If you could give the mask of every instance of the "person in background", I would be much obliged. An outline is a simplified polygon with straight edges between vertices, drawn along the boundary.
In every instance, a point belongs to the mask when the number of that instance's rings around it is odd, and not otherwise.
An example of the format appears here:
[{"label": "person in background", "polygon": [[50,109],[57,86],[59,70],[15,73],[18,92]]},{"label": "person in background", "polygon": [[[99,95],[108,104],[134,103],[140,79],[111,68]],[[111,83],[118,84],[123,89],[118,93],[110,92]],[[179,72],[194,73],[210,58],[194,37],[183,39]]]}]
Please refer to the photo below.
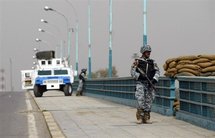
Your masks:
[{"label": "person in background", "polygon": [[77,90],[76,96],[82,96],[83,94],[85,79],[87,69],[82,69],[80,74],[79,75],[79,84]]},{"label": "person in background", "polygon": [[135,60],[132,65],[131,70],[131,76],[136,79],[136,86],[135,97],[137,100],[137,109],[136,116],[138,123],[137,121],[138,124],[145,123],[153,123],[151,122],[150,121],[150,115],[153,99],[154,101],[155,93],[155,89],[154,85],[157,83],[160,75],[160,71],[156,63],[153,59],[150,58],[151,50],[150,44],[145,46],[141,47],[140,51],[142,55],[141,57],[135,59]]}]

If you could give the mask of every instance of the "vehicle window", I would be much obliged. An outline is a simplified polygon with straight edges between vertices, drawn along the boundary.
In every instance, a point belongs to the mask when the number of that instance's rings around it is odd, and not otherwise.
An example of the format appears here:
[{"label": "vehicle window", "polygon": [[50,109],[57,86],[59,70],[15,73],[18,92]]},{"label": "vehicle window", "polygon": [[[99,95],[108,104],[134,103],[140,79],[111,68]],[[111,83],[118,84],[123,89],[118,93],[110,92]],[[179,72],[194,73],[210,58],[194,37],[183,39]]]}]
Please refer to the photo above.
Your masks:
[{"label": "vehicle window", "polygon": [[48,64],[51,65],[52,63],[52,61],[48,61]]},{"label": "vehicle window", "polygon": [[30,77],[30,73],[25,73],[25,77]]},{"label": "vehicle window", "polygon": [[41,64],[44,65],[47,63],[45,61],[41,61]]},{"label": "vehicle window", "polygon": [[58,66],[60,64],[60,60],[57,60],[56,63]]},{"label": "vehicle window", "polygon": [[42,71],[38,71],[38,75],[51,75],[51,70],[44,70]]},{"label": "vehicle window", "polygon": [[54,70],[54,75],[64,75],[68,74],[68,71],[66,70]]}]

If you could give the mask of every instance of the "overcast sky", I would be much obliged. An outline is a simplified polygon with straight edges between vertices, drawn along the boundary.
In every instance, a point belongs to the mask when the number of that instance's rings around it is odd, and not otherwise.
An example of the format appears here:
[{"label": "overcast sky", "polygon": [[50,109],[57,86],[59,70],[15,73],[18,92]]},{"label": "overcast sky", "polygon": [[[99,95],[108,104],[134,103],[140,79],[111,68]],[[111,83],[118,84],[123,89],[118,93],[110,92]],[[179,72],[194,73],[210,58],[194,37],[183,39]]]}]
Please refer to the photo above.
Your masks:
[{"label": "overcast sky", "polygon": [[[55,49],[62,39],[66,41],[66,24],[65,19],[53,12],[49,12],[42,10],[46,5],[64,14],[68,19],[70,28],[74,27],[77,16],[79,22],[79,69],[88,67],[88,37],[87,10],[88,0],[69,0],[73,5],[78,16],[75,15],[73,7],[65,0],[0,0],[0,68],[5,69],[4,77],[6,80],[6,91],[11,89],[11,82],[10,65],[12,65],[12,82],[14,90],[21,91],[21,79],[20,70],[27,69],[31,69],[33,60],[32,57],[34,53],[33,48],[35,47],[41,50],[46,50]],[[148,42],[152,47],[151,57],[157,61],[163,76],[163,63],[169,58],[187,55],[214,54],[215,48],[215,0],[148,0],[148,17],[147,21],[148,37]],[[130,66],[132,62],[132,58],[133,53],[138,53],[143,42],[142,38],[143,34],[143,0],[113,0],[113,66],[116,66],[120,77],[130,76]],[[91,0],[92,10],[92,63],[92,70],[93,72],[99,69],[108,68],[109,20],[108,0]],[[72,64],[75,68],[75,32],[72,35]],[[35,38],[39,38],[48,43],[39,43],[35,42]],[[46,19],[51,24],[45,24],[40,22],[41,18]],[[52,34],[38,32],[38,28],[41,28]],[[2,73],[0,73],[0,78],[2,78]],[[0,80],[0,85],[3,83]]]}]

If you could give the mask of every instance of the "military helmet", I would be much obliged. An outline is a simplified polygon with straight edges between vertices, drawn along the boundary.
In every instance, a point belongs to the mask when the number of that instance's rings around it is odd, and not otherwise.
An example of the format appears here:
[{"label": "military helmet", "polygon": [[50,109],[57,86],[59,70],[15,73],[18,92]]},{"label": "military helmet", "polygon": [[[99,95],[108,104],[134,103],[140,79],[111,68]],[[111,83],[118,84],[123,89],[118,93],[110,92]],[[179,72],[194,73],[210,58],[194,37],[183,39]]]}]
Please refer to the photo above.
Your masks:
[{"label": "military helmet", "polygon": [[86,73],[87,69],[83,68],[81,71],[81,72]]},{"label": "military helmet", "polygon": [[149,45],[145,45],[147,46],[142,46],[140,49],[140,53],[143,53],[147,51],[151,52],[151,46]]}]

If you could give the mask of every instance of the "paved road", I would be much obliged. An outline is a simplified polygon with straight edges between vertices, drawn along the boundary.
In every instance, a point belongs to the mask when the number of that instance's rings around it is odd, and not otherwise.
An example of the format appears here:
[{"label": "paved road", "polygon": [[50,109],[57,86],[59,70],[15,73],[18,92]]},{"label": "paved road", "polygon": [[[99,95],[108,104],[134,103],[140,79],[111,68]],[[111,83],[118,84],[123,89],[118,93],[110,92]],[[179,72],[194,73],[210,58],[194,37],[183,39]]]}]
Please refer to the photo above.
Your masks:
[{"label": "paved road", "polygon": [[28,93],[22,92],[0,92],[0,138],[50,138],[50,134],[44,119],[42,115],[34,101],[32,96]]},{"label": "paved road", "polygon": [[[57,131],[59,135],[55,137],[66,137],[70,138],[77,137],[83,138],[92,137],[104,138],[105,137],[120,138],[118,137],[131,138],[191,138],[191,137],[198,138],[215,138],[215,132],[192,125],[183,121],[177,120],[173,117],[162,116],[162,115],[156,113],[152,113],[152,117],[153,124],[144,124],[140,125],[136,124],[135,115],[136,109],[126,106],[121,105],[106,101],[96,99],[84,96],[80,97],[73,96],[65,97],[63,93],[54,91],[45,93],[43,97],[35,99],[39,106],[44,112],[48,117],[52,116],[54,121],[56,121],[58,128],[54,127],[53,132]],[[59,131],[63,132],[60,135]]]}]

